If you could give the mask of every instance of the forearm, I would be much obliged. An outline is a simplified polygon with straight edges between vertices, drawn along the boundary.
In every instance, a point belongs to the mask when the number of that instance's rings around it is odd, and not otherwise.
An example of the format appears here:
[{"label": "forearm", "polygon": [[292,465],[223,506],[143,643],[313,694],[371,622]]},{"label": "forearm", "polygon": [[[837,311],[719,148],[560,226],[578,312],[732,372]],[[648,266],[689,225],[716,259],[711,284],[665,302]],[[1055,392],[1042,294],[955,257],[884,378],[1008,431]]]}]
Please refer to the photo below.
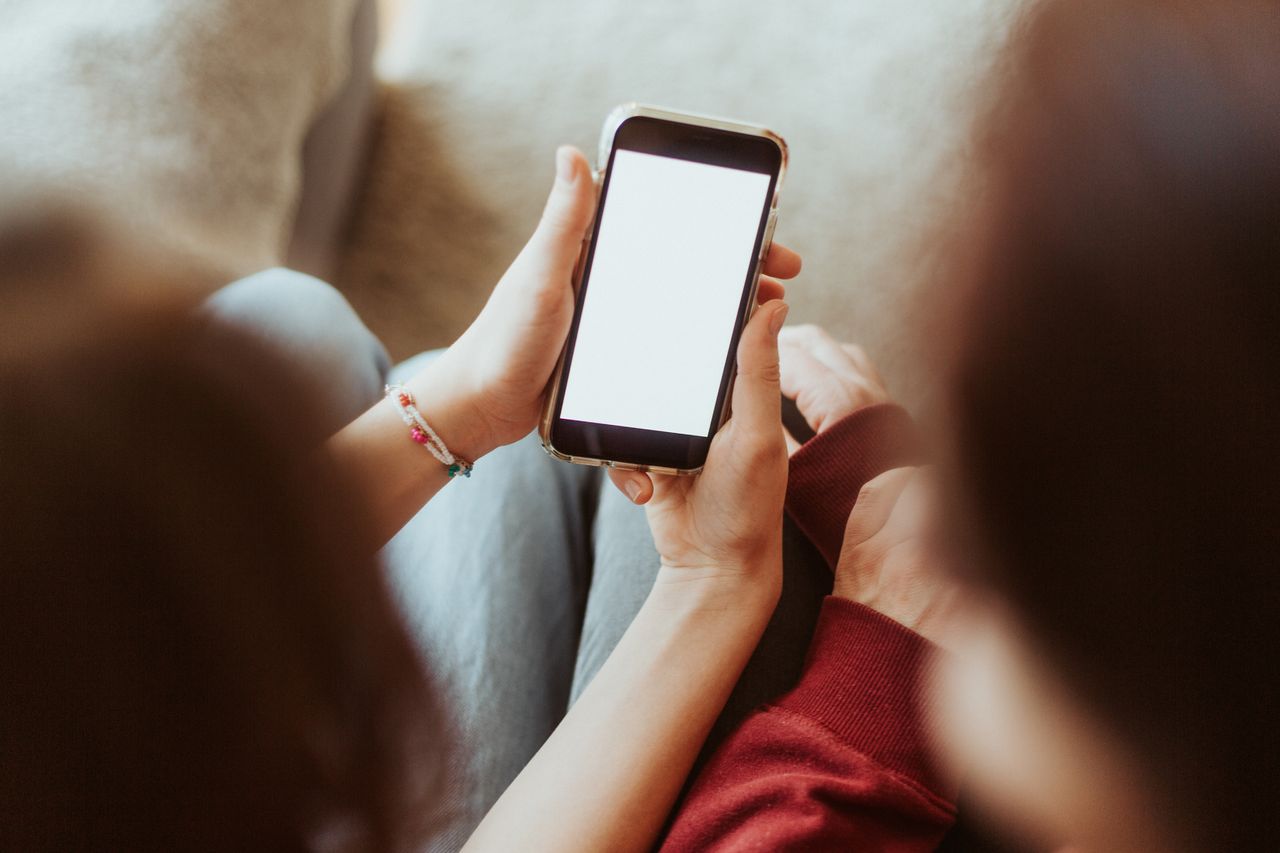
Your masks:
[{"label": "forearm", "polygon": [[[360,489],[381,543],[387,541],[399,531],[432,496],[451,481],[445,468],[423,447],[412,440],[395,404],[385,399],[378,402],[328,441],[329,451],[350,482]],[[478,426],[480,419],[475,415],[471,392],[452,381],[447,369],[438,359],[406,383],[425,419],[454,454],[473,462],[493,448]]]},{"label": "forearm", "polygon": [[770,571],[697,574],[690,570],[662,569],[648,599],[604,666],[544,746],[496,804],[467,845],[467,850],[646,850],[651,848],[711,727],[755,647],[777,600],[779,575],[775,567]]}]

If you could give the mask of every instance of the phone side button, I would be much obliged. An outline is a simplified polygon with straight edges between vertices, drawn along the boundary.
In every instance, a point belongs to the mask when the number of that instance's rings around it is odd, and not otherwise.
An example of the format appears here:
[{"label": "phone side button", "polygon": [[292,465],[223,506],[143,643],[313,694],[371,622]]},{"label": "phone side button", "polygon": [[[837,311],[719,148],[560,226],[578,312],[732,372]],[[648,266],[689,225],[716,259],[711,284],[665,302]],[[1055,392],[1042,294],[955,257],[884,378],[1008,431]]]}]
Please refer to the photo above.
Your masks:
[{"label": "phone side button", "polygon": [[759,260],[763,262],[769,252],[777,220],[777,211],[775,207],[770,211],[763,239],[761,245]]}]

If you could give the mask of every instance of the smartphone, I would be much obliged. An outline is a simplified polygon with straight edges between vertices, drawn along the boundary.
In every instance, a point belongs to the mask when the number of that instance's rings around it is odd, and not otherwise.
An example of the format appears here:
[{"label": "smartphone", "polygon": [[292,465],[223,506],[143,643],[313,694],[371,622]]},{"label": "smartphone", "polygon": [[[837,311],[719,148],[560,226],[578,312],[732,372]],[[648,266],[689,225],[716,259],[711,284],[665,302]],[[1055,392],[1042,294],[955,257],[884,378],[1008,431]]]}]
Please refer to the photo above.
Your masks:
[{"label": "smartphone", "polygon": [[703,466],[713,436],[727,417],[739,336],[754,307],[760,267],[770,245],[787,157],[785,140],[769,130],[741,123],[634,104],[616,108],[605,121],[597,163],[602,163],[596,216],[575,275],[576,303],[571,329],[550,387],[540,427],[543,446],[551,455],[569,462],[679,474],[696,474]]}]

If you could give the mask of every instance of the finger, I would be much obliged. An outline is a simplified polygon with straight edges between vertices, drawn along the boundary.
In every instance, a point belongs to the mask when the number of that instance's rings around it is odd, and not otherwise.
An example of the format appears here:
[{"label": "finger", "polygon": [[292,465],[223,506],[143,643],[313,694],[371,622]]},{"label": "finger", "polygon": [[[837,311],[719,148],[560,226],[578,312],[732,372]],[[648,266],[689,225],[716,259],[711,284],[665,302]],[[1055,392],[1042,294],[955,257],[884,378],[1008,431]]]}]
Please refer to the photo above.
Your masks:
[{"label": "finger", "polygon": [[844,543],[845,547],[857,546],[868,541],[885,526],[902,491],[913,475],[914,468],[896,468],[881,474],[864,485],[860,491],[846,526]]},{"label": "finger", "polygon": [[652,482],[652,499],[659,501],[670,501],[673,495],[688,488],[692,480],[688,477],[650,472],[648,475]]},{"label": "finger", "polygon": [[899,495],[882,532],[896,542],[908,539],[918,539],[924,536],[934,505],[931,484],[925,470],[918,467]]},{"label": "finger", "polygon": [[786,328],[781,343],[785,345],[793,345],[805,349],[816,359],[833,370],[846,374],[851,370],[861,373],[855,360],[826,330],[814,324],[801,324]]},{"label": "finger", "polygon": [[777,337],[788,310],[787,303],[775,300],[759,307],[743,330],[737,353],[738,374],[734,384],[732,400],[732,416],[735,426],[752,434],[775,434],[779,432],[781,420],[781,399]]},{"label": "finger", "polygon": [[548,275],[570,277],[579,256],[582,242],[590,225],[595,205],[595,188],[586,159],[581,152],[570,146],[561,146],[556,153],[556,176],[537,228],[526,249],[533,250],[542,263],[549,266],[543,272]]},{"label": "finger", "polygon": [[792,250],[776,242],[771,245],[763,264],[763,271],[768,275],[783,279],[793,278],[801,272],[802,263],[801,256]]},{"label": "finger", "polygon": [[784,427],[783,433],[787,448],[787,453],[788,457],[792,456],[802,445],[789,430]]},{"label": "finger", "polygon": [[808,350],[794,344],[780,341],[780,387],[783,395],[795,401],[798,411],[812,430],[817,434],[856,408],[852,402],[846,404],[841,402],[839,397],[847,383],[845,379],[826,365],[815,359]]},{"label": "finger", "polygon": [[851,357],[861,371],[868,377],[873,379],[880,385],[884,384],[879,371],[861,346],[851,343],[841,343],[840,348]]},{"label": "finger", "polygon": [[653,483],[649,476],[643,472],[609,468],[608,475],[611,481],[628,500],[637,505],[645,504],[653,496],[654,488]]},{"label": "finger", "polygon": [[757,295],[757,301],[759,305],[771,301],[785,298],[786,293],[785,286],[777,280],[767,276],[761,276],[759,280]]},{"label": "finger", "polygon": [[[816,432],[822,424],[812,405],[812,389],[823,386],[825,377],[831,371],[810,355],[808,351],[795,345],[786,343],[780,335],[779,347],[780,363],[780,390],[783,395],[796,401],[797,407],[808,425]],[[810,390],[810,395],[805,394],[805,390]]]}]

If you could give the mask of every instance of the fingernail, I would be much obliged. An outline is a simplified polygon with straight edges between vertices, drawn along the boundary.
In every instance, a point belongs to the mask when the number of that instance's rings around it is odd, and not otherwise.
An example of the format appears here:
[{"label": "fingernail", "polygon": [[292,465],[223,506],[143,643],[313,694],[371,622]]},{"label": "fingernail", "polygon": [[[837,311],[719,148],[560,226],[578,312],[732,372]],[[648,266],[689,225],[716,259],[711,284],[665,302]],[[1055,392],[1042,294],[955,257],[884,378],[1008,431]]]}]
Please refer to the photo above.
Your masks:
[{"label": "fingernail", "polygon": [[772,335],[777,336],[784,324],[789,311],[789,307],[786,303],[782,303],[779,307],[775,308],[773,315],[770,320],[770,330]]},{"label": "fingernail", "polygon": [[567,146],[562,146],[557,149],[556,156],[556,168],[558,181],[571,182],[576,178],[574,165],[575,166],[572,147]]},{"label": "fingernail", "polygon": [[637,501],[641,493],[641,488],[639,484],[633,480],[627,482],[625,485],[625,490],[630,500],[634,503]]}]

